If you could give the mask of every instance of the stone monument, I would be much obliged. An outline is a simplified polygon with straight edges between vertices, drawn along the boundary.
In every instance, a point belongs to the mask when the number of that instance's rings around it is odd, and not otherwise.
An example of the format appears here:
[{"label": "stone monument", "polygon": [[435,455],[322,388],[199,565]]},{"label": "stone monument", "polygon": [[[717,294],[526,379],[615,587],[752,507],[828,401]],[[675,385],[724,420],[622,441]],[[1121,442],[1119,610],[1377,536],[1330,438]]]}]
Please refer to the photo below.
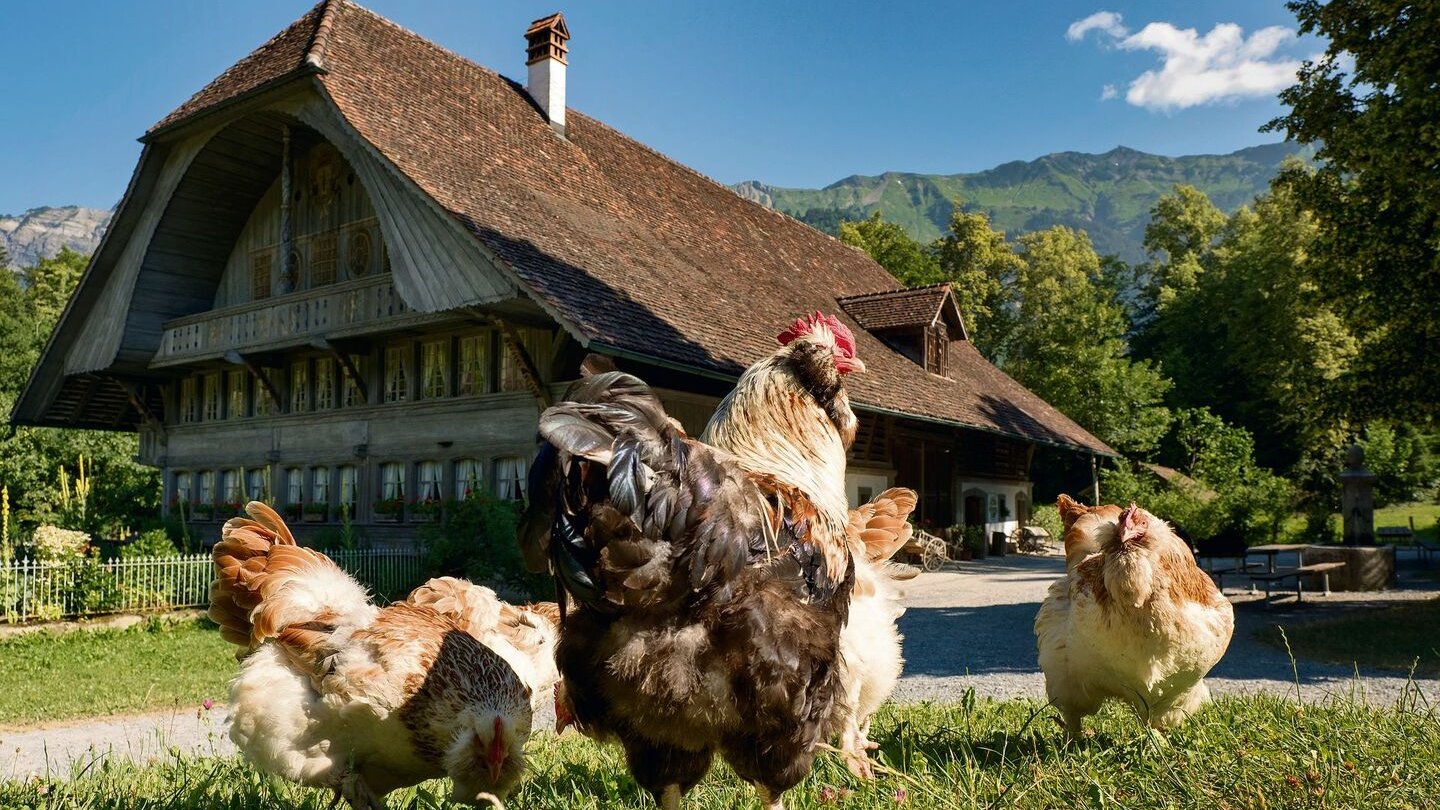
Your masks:
[{"label": "stone monument", "polygon": [[1347,546],[1375,545],[1373,488],[1377,476],[1364,468],[1364,451],[1358,444],[1352,444],[1347,453],[1346,467],[1339,475],[1342,487],[1342,509],[1343,541]]}]

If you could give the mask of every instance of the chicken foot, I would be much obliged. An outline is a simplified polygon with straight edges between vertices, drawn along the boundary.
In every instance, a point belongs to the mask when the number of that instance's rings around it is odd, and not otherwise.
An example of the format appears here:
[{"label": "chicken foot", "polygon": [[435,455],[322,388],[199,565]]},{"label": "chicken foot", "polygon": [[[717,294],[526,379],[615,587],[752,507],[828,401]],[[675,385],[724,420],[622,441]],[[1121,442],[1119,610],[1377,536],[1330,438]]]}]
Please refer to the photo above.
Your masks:
[{"label": "chicken foot", "polygon": [[757,784],[756,788],[760,803],[763,810],[784,810],[784,805],[780,794],[776,794],[772,796],[769,790]]},{"label": "chicken foot", "polygon": [[356,773],[350,772],[342,776],[334,788],[337,800],[343,798],[353,810],[387,810],[384,800],[372,791],[363,777]]}]

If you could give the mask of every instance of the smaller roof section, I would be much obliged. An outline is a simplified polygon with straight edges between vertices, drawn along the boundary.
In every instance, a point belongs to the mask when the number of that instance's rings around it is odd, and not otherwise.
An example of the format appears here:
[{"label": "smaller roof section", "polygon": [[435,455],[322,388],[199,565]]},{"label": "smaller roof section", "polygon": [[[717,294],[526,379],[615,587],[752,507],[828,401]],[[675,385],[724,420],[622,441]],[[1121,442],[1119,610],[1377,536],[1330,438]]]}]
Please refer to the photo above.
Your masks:
[{"label": "smaller roof section", "polygon": [[942,320],[947,326],[952,340],[968,338],[957,302],[949,281],[925,286],[856,295],[835,299],[842,309],[872,333],[903,329],[926,328]]}]

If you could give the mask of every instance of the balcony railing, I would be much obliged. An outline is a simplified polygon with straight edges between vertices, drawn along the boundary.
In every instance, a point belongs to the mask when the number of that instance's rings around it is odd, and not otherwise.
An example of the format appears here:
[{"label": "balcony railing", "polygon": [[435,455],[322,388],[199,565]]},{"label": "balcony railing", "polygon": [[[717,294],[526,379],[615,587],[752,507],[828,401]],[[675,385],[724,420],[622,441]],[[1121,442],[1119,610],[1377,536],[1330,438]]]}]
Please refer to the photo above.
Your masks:
[{"label": "balcony railing", "polygon": [[446,313],[425,314],[411,309],[395,291],[390,275],[342,283],[175,319],[165,324],[160,347],[151,365],[157,367],[220,357],[231,351],[246,353],[284,348],[319,338],[340,338],[445,319]]}]

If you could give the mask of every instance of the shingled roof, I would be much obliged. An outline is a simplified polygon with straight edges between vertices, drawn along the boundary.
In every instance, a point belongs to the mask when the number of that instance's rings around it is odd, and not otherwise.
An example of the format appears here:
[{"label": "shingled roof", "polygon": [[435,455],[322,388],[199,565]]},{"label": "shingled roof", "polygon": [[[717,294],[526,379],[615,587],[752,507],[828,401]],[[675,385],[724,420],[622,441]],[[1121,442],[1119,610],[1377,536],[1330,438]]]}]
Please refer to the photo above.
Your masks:
[{"label": "shingled roof", "polygon": [[[897,281],[865,254],[782,214],[741,198],[730,189],[571,109],[563,138],[556,134],[521,86],[345,0],[327,0],[226,72],[151,129],[148,140],[220,106],[295,77],[312,74],[349,124],[390,163],[459,222],[511,270],[536,299],[591,348],[733,376],[774,349],[774,334],[801,312],[837,310],[841,298],[902,291]],[[871,371],[850,380],[851,397],[862,408],[1012,435],[1029,440],[1108,454],[1114,451],[987,362],[967,341],[956,342],[947,376],[931,374],[858,327],[859,353]],[[930,305],[934,292],[916,292],[916,307]],[[865,325],[846,307],[854,327]]]}]

